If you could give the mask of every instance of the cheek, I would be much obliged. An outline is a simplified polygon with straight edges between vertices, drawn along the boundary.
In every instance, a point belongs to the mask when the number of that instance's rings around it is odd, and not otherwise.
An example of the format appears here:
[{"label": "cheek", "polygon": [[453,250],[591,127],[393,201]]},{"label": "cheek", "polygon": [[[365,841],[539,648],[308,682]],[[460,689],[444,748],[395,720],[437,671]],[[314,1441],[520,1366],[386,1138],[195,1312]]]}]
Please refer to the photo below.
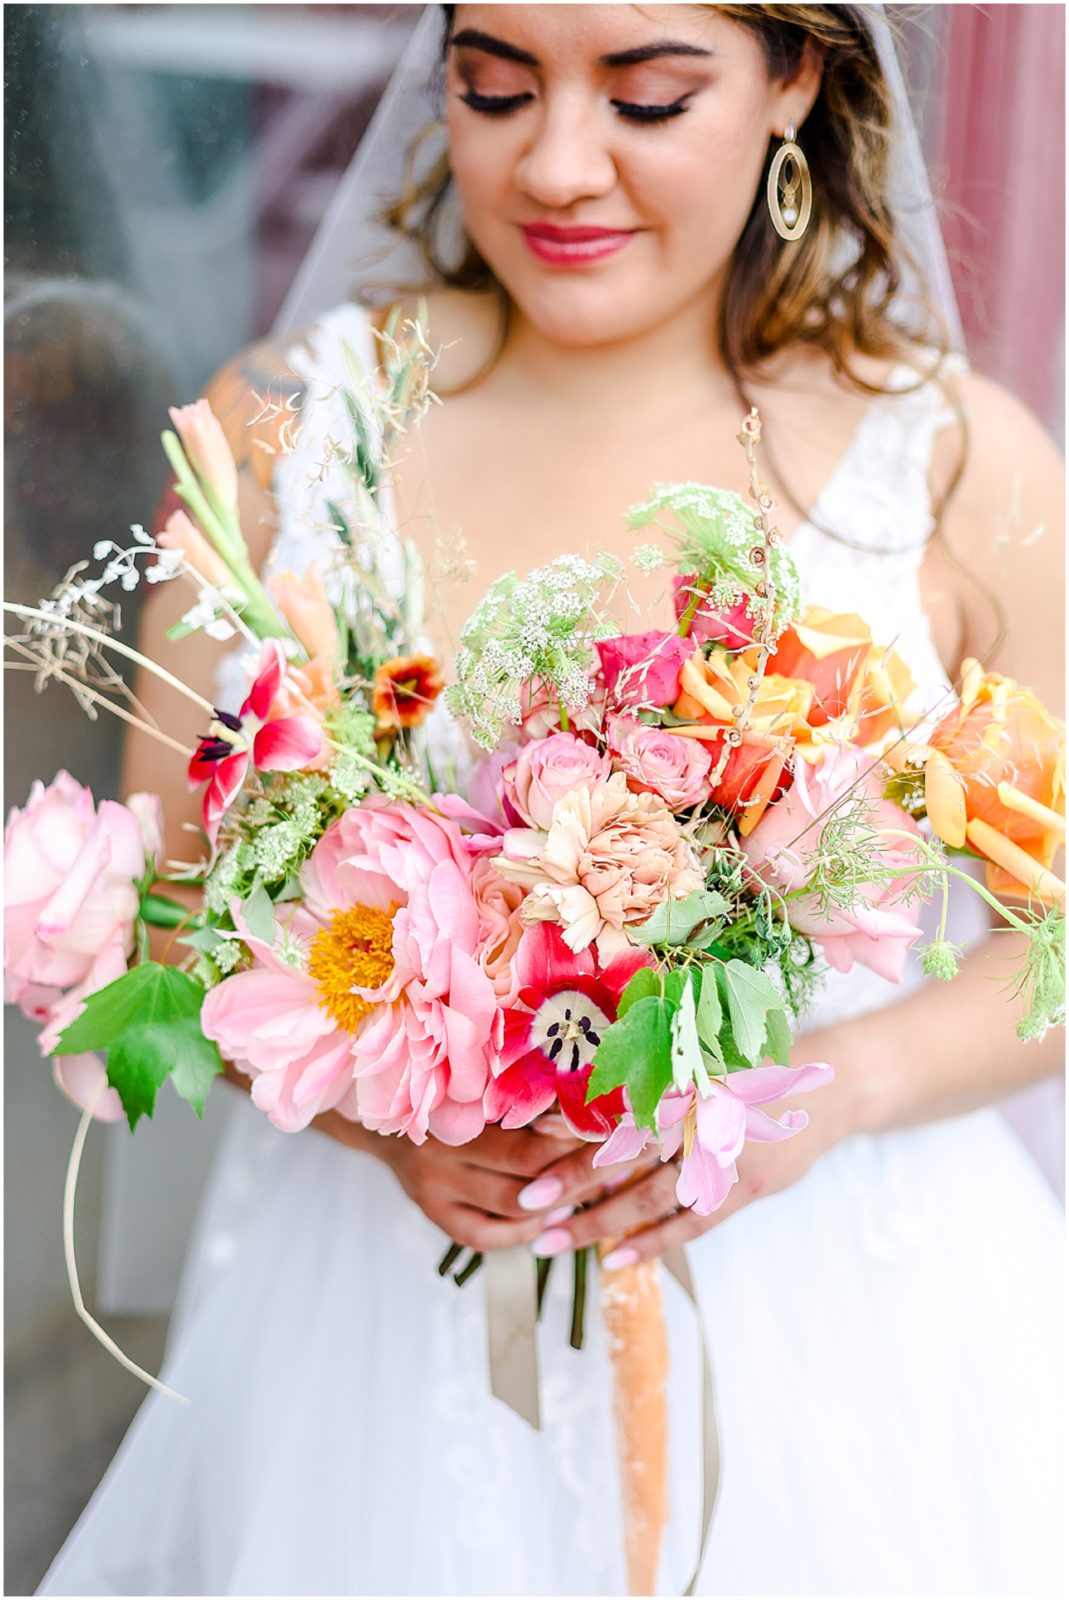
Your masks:
[{"label": "cheek", "polygon": [[687,132],[686,140],[681,139],[669,158],[634,164],[628,185],[637,204],[663,224],[665,246],[669,251],[689,250],[701,239],[708,249],[717,246],[728,250],[742,232],[762,175],[765,146],[763,140],[755,140],[752,128],[720,117],[714,122],[705,121]]},{"label": "cheek", "polygon": [[471,126],[470,119],[450,118],[448,125],[450,160],[456,190],[465,214],[471,218],[499,207],[508,191],[510,174],[514,165],[511,140],[503,125],[490,125],[490,136]]}]

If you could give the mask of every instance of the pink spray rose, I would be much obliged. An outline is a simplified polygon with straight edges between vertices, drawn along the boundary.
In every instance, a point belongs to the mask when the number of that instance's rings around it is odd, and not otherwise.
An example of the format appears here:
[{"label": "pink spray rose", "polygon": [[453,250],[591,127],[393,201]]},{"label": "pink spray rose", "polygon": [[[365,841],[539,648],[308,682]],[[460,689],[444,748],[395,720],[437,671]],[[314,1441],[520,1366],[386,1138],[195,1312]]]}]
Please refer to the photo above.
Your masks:
[{"label": "pink spray rose", "polygon": [[702,876],[692,848],[662,800],[654,794],[632,794],[623,773],[616,773],[590,787],[578,787],[556,802],[548,832],[532,829],[511,829],[503,836],[503,853],[493,861],[499,872],[530,890],[523,906],[524,920],[560,922],[566,946],[576,953],[596,942],[602,964],[630,946],[625,927],[645,921],[666,899],[682,899],[702,886]]},{"label": "pink spray rose", "polygon": [[596,647],[600,658],[608,702],[618,707],[646,705],[654,707],[671,705],[678,698],[680,674],[683,664],[695,651],[695,643],[676,634],[655,630],[642,633],[624,635],[596,642]]},{"label": "pink spray rose", "polygon": [[681,738],[664,729],[650,727],[631,717],[616,715],[609,720],[607,734],[613,767],[626,775],[629,788],[636,792],[649,792],[660,796],[673,812],[691,807],[708,797],[712,755],[707,745],[697,740]]},{"label": "pink spray rose", "polygon": [[210,992],[202,1014],[203,1030],[253,1079],[252,1098],[276,1126],[288,1131],[304,1127],[321,1111],[332,1107],[382,1133],[404,1133],[420,1144],[430,1134],[457,1145],[475,1137],[486,1124],[482,1104],[498,1007],[493,983],[479,963],[480,913],[472,887],[472,854],[456,822],[377,795],[347,812],[321,838],[301,872],[302,902],[295,908],[279,907],[280,930],[272,946],[257,939],[240,923],[240,905],[234,901],[234,918],[257,961],[253,969],[232,975]]},{"label": "pink spray rose", "polygon": [[[47,788],[36,781],[24,809],[12,808],[5,827],[4,870],[5,1002],[18,1004],[24,1014],[46,1025],[39,1044],[50,1051],[87,996],[122,975],[133,947],[133,928],[139,905],[138,884],[162,848],[162,811],[156,795],[133,795],[128,806],[106,800],[95,806],[91,792],[62,770]],[[103,1077],[104,1067],[97,1056],[60,1058],[54,1068],[59,1085],[84,1109]],[[109,1120],[122,1114],[115,1091],[108,1090],[97,1104],[97,1114]]]},{"label": "pink spray rose", "polygon": [[[707,598],[700,598],[690,621],[688,636],[692,646],[710,641],[725,645],[730,650],[741,650],[754,643],[754,620],[748,612],[748,600],[744,597],[733,605],[720,608],[713,608]],[[676,617],[681,621],[684,613],[695,599],[696,574],[673,577],[673,604]]]},{"label": "pink spray rose", "polygon": [[513,763],[501,772],[505,797],[525,825],[548,831],[556,801],[578,785],[591,785],[608,776],[611,769],[608,757],[571,733],[558,732],[524,745]]},{"label": "pink spray rose", "polygon": [[[830,808],[856,794],[869,804],[873,829],[894,828],[920,837],[915,822],[903,809],[882,798],[882,783],[869,758],[857,747],[826,745],[813,765],[799,760],[791,788],[769,808],[742,846],[755,870],[789,892],[802,888],[812,873],[812,859]],[[894,983],[902,980],[907,951],[919,936],[917,900],[904,904],[899,897],[909,878],[901,877],[857,885],[857,902],[847,910],[836,906],[822,911],[815,894],[787,901],[790,924],[816,941],[832,968],[845,973],[857,961]],[[884,864],[906,868],[913,859],[907,843],[898,837],[887,839],[880,853]]]}]

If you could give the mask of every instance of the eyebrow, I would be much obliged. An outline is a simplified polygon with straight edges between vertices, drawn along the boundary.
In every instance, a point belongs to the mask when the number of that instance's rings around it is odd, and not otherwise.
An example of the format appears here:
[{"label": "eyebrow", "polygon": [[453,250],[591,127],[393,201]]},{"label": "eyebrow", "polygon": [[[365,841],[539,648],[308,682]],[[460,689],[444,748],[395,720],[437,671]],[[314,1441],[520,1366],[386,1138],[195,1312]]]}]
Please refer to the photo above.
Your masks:
[{"label": "eyebrow", "polygon": [[[599,64],[611,68],[625,67],[668,56],[710,57],[712,52],[683,41],[669,40],[612,53],[599,57]],[[488,54],[530,66],[540,65],[536,56],[506,41],[472,28],[465,28],[453,37],[449,46],[479,49]]]}]

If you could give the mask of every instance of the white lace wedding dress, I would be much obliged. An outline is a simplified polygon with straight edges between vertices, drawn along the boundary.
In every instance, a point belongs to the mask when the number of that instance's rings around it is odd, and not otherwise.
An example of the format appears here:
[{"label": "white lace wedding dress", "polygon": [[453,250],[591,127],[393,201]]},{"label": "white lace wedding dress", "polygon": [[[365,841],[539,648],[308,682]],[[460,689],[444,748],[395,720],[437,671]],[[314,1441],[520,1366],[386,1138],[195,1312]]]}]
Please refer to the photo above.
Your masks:
[{"label": "white lace wedding dress", "polygon": [[[594,1299],[582,1354],[566,1344],[570,1272],[557,1266],[540,1335],[545,1425],[537,1434],[489,1395],[482,1281],[457,1289],[433,1270],[447,1240],[408,1200],[384,1165],[315,1134],[281,1135],[238,1096],[191,1251],[163,1374],[193,1405],[148,1397],[90,1505],[48,1573],[44,1594],[613,1594],[626,1592],[606,1356]],[[719,1595],[1015,1595],[1062,1592],[1062,1219],[1054,1194],[994,1108],[910,1131],[850,1139],[787,1191],[754,1204],[688,1247],[713,1355],[723,1443],[723,1490],[698,1592]],[[808,599],[867,616],[878,639],[897,642],[929,704],[948,690],[919,601],[916,566],[931,524],[925,478],[934,432],[947,420],[933,389],[873,403],[816,509],[862,547],[853,550],[804,524],[792,542]],[[664,1289],[672,1350],[672,1514],[658,1587],[679,1594],[695,1558],[699,1511],[697,1350],[692,1311],[672,1282]],[[325,487],[310,483],[324,412],[280,472],[279,567],[302,568],[322,547],[314,525]],[[312,374],[322,389],[341,377],[342,337],[373,359],[365,316],[347,306],[323,319]],[[818,1020],[878,1013],[902,992],[862,970],[830,982]]]}]

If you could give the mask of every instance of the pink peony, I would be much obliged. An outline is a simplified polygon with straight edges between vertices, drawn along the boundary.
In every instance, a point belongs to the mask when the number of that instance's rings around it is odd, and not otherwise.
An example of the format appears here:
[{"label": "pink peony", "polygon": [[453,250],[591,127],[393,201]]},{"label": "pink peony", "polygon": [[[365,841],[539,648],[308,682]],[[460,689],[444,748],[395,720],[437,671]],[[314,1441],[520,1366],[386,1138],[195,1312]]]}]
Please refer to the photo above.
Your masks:
[{"label": "pink peony", "polygon": [[[744,649],[754,643],[754,620],[748,612],[748,599],[744,598],[730,606],[714,609],[706,599],[700,600],[691,619],[687,636],[692,646],[710,641],[722,644],[732,651]],[[684,612],[693,601],[697,574],[673,577],[673,604],[676,617],[681,620]]]},{"label": "pink peony", "polygon": [[448,1143],[461,1143],[478,1135],[485,1123],[482,1107],[497,1007],[493,984],[478,962],[479,910],[472,887],[472,856],[456,822],[376,796],[346,814],[326,831],[301,873],[303,899],[271,947],[240,930],[257,959],[256,968],[228,977],[209,994],[203,1012],[204,1031],[253,1079],[252,1098],[279,1128],[296,1130],[330,1107],[383,1133],[404,1133],[421,1143],[429,1132]]},{"label": "pink peony", "polygon": [[665,899],[682,899],[702,886],[702,878],[694,853],[662,799],[652,794],[632,794],[622,772],[588,787],[578,787],[555,803],[549,830],[513,829],[504,834],[503,854],[494,860],[499,872],[530,889],[523,908],[524,921],[544,920],[561,923],[565,942],[576,953],[596,941],[602,963],[630,945],[624,928],[645,921]]},{"label": "pink peony", "polygon": [[[708,1096],[701,1096],[692,1088],[679,1092],[670,1089],[662,1098],[657,1113],[661,1159],[667,1161],[684,1151],[676,1188],[677,1203],[702,1216],[709,1215],[723,1203],[738,1177],[736,1162],[746,1140],[776,1143],[807,1127],[807,1112],[789,1109],[779,1120],[758,1109],[761,1104],[779,1100],[785,1095],[811,1091],[833,1080],[834,1072],[828,1064],[816,1062],[797,1067],[765,1066],[732,1072],[725,1081],[713,1078]],[[636,1128],[632,1112],[626,1112],[614,1132],[595,1154],[592,1165],[599,1167],[635,1160],[655,1135],[648,1128]]]},{"label": "pink peony", "polygon": [[[818,847],[820,833],[833,807],[856,796],[868,803],[873,828],[888,827],[920,836],[916,825],[905,811],[882,797],[882,781],[872,761],[856,746],[825,746],[813,765],[798,761],[792,785],[780,800],[771,805],[742,846],[756,871],[789,892],[803,888],[812,872],[812,859]],[[816,941],[832,968],[845,973],[857,961],[894,983],[902,980],[907,951],[919,936],[917,900],[905,905],[900,899],[907,877],[857,885],[857,901],[849,910],[834,906],[823,912],[815,894],[787,901],[790,924]],[[910,849],[900,838],[887,839],[881,853],[884,863],[905,868],[911,861]]]},{"label": "pink peony", "polygon": [[[132,948],[139,901],[138,881],[145,877],[162,848],[162,810],[158,796],[137,793],[127,805],[105,800],[95,808],[92,793],[62,770],[47,788],[36,781],[24,809],[12,808],[5,830],[4,868],[5,1001],[17,1004],[25,1015],[45,1024],[39,1043],[43,1052],[50,1052],[64,1028],[77,1016],[84,998],[124,974]],[[53,1069],[59,1086],[84,1109],[91,1103],[104,1074],[103,1062],[96,1055],[56,1058]],[[116,1093],[109,1089],[96,1103],[96,1115],[107,1121],[123,1115]]]},{"label": "pink peony", "polygon": [[672,703],[678,698],[680,674],[683,664],[695,651],[695,643],[676,634],[654,631],[624,635],[597,642],[596,647],[600,658],[608,702],[617,707],[649,706],[658,708]]},{"label": "pink peony", "polygon": [[504,797],[522,823],[534,828],[548,830],[556,801],[579,785],[591,785],[608,776],[611,769],[609,758],[573,734],[559,732],[523,745],[514,761],[502,771]]},{"label": "pink peony", "polygon": [[712,756],[708,746],[701,741],[679,737],[664,729],[650,727],[634,718],[617,714],[608,721],[607,736],[614,769],[625,774],[629,788],[636,792],[649,792],[660,796],[673,811],[692,807],[708,797]]}]

